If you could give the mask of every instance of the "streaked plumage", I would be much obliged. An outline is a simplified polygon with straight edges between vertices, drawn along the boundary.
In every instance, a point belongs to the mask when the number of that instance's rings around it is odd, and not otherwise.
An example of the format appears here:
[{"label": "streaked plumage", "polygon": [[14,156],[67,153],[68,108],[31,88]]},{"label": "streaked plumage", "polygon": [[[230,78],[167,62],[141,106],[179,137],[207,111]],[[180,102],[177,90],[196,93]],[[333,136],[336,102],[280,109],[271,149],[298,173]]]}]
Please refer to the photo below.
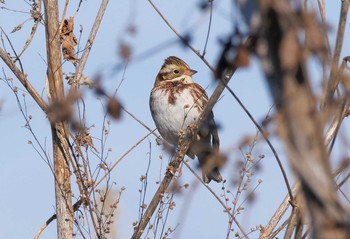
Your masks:
[{"label": "streaked plumage", "polygon": [[[166,59],[159,72],[156,78],[154,86],[151,92],[150,101],[150,105],[152,116],[159,132],[164,139],[169,143],[175,145],[178,143],[178,134],[181,129],[185,129],[191,124],[195,123],[206,104],[207,104],[208,98],[204,89],[192,80],[192,75],[197,72],[191,69],[186,63],[177,57],[171,56]],[[207,120],[199,128],[197,140],[191,144],[187,155],[192,158],[196,155],[202,168],[205,165],[209,156],[214,150],[218,150],[219,146],[219,139],[216,125],[212,111]],[[223,179],[216,166],[210,168],[210,172],[203,172],[203,180],[208,183],[212,180],[219,182]]]}]

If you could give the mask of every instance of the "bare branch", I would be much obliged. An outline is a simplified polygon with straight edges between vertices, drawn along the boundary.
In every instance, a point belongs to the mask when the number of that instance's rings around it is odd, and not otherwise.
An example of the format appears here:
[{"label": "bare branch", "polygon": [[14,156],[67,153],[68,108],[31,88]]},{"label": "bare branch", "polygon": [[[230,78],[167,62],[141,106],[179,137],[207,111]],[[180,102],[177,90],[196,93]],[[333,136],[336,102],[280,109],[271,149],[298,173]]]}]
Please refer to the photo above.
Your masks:
[{"label": "bare branch", "polygon": [[294,201],[294,198],[287,175],[284,168],[282,163],[275,148],[272,144],[267,135],[263,129],[254,118],[236,95],[228,85],[226,85],[226,88],[235,99],[248,116],[253,123],[257,128],[268,145],[274,155],[275,158],[280,169],[285,183],[288,191],[291,203],[295,202]]},{"label": "bare branch", "polygon": [[[277,225],[280,221],[289,207],[291,206],[290,199],[289,195],[287,195],[282,202],[279,207],[269,221],[267,225],[264,229],[259,238],[260,239],[266,239],[271,238],[271,234],[272,234]],[[299,184],[295,184],[292,188],[292,193],[294,196],[294,198],[296,194],[299,189],[300,185]]]},{"label": "bare branch", "polygon": [[[288,239],[292,238],[293,233],[295,228],[296,228],[297,224],[300,219],[300,211],[299,207],[293,207],[292,210],[287,227],[286,232],[284,236],[284,239]],[[299,237],[294,237],[297,238]]]},{"label": "bare branch", "polygon": [[215,70],[201,54],[189,43],[187,39],[180,34],[170,23],[160,11],[152,1],[153,0],[148,0],[149,2],[155,10],[160,16],[168,26],[176,35],[184,44],[188,47],[197,55],[198,55],[209,68],[210,70],[214,72]]},{"label": "bare branch", "polygon": [[1,48],[0,49],[0,57],[5,63],[17,78],[26,89],[33,98],[37,103],[42,110],[46,113],[48,112],[48,107],[47,103],[46,103],[35,89],[27,79],[27,77],[15,64],[11,59],[7,53]]},{"label": "bare branch", "polygon": [[34,24],[31,31],[30,35],[26,41],[24,46],[22,50],[18,55],[17,57],[20,58],[23,53],[24,53],[32,41],[36,32],[38,26],[42,19],[41,10],[41,8],[42,0],[39,0],[38,3],[34,4],[33,5],[33,9],[31,14],[33,19],[34,19]]},{"label": "bare branch", "polygon": [[208,29],[206,38],[203,50],[202,56],[204,59],[205,53],[206,55],[206,50],[210,34],[212,22],[213,8],[213,1],[209,1],[210,16],[208,25]]},{"label": "bare branch", "polygon": [[338,29],[335,49],[333,57],[331,64],[331,71],[330,76],[326,90],[325,97],[323,104],[323,106],[324,106],[330,103],[332,99],[334,93],[339,83],[339,70],[338,66],[342,47],[346,23],[347,15],[349,7],[350,0],[342,0],[341,3],[342,1],[340,16]]},{"label": "bare branch", "polygon": [[[259,239],[264,239],[273,238],[276,236],[272,236],[276,232],[273,232],[279,222],[280,222],[287,210],[291,205],[291,204],[289,196],[288,194],[283,200],[282,202],[269,221],[266,226],[265,226],[263,231],[259,237]],[[345,169],[349,166],[350,162],[348,159],[344,164],[340,166],[335,170],[334,170],[332,174],[333,178],[334,178],[344,171],[344,169]],[[295,197],[296,197],[300,190],[300,182],[297,182],[292,188],[292,192],[294,196]],[[296,206],[301,206],[299,205],[293,205]],[[279,231],[279,229],[276,230]]]},{"label": "bare branch", "polygon": [[263,61],[266,78],[279,113],[280,121],[280,134],[285,143],[285,147],[294,170],[301,182],[301,186],[306,200],[308,211],[312,218],[312,233],[315,238],[347,238],[349,227],[345,219],[347,214],[342,207],[336,196],[336,188],[331,174],[328,156],[322,136],[323,125],[316,110],[316,102],[311,90],[305,69],[305,56],[298,40],[297,33],[299,29],[296,24],[302,17],[293,11],[288,1],[281,1],[268,0],[261,1],[260,8],[263,18],[261,27],[264,33],[265,45],[260,47],[265,47],[265,51],[260,51],[260,56]]},{"label": "bare branch", "polygon": [[68,8],[69,2],[69,0],[66,0],[64,5],[63,12],[61,17],[61,21],[59,29],[61,33],[62,32],[62,28],[64,24],[64,20],[66,17],[66,13]]},{"label": "bare branch", "polygon": [[110,0],[103,0],[101,4],[95,20],[85,47],[85,49],[80,60],[79,59],[79,64],[76,70],[74,83],[75,81],[78,85],[79,84],[81,76],[90,52],[92,45],[94,41],[101,22],[107,6],[109,1]]},{"label": "bare branch", "polygon": [[[70,172],[68,162],[70,162],[69,146],[68,141],[67,126],[66,122],[51,122],[51,126],[54,158],[55,182],[56,205],[57,225],[58,239],[66,239],[73,238],[73,218],[72,191],[70,181]],[[49,88],[48,90],[50,97],[49,99],[53,105],[63,102],[64,98],[63,79],[61,64],[60,40],[58,16],[58,0],[44,0],[45,16],[46,43],[48,68],[47,71],[47,76]]]},{"label": "bare branch", "polygon": [[[338,111],[338,117],[333,118],[333,121],[329,127],[327,132],[325,135],[325,145],[329,145],[330,144],[332,140],[334,140],[337,133],[344,119],[347,115],[350,105],[350,100],[349,96],[350,95],[345,95],[343,102],[341,106]],[[349,57],[345,57],[342,62],[341,67],[340,66],[338,77],[342,79],[343,75],[346,65],[349,60]],[[349,89],[345,89],[347,94],[350,92],[347,92]]]},{"label": "bare branch", "polygon": [[330,45],[328,36],[327,31],[326,15],[325,12],[325,0],[317,0],[320,14],[322,22],[323,32],[326,39],[326,42],[327,52],[330,57],[331,52],[330,51]]},{"label": "bare branch", "polygon": [[104,179],[109,176],[110,172],[124,159],[127,155],[141,143],[150,135],[156,130],[154,130],[148,133],[142,138],[134,145],[123,155],[114,163],[112,165],[109,169],[107,173],[102,177],[101,177],[99,181],[94,184],[95,189],[99,184],[101,184]]},{"label": "bare branch", "polygon": [[224,203],[216,193],[205,183],[204,182],[202,178],[196,174],[196,173],[190,166],[186,161],[182,161],[185,165],[197,179],[201,182],[203,186],[207,188],[207,189],[216,199],[223,207],[224,208],[224,212],[228,214],[228,215],[232,220],[238,227],[240,231],[241,231],[245,238],[248,238],[247,234],[244,229],[243,227],[236,218],[230,211],[230,208],[225,205]]}]

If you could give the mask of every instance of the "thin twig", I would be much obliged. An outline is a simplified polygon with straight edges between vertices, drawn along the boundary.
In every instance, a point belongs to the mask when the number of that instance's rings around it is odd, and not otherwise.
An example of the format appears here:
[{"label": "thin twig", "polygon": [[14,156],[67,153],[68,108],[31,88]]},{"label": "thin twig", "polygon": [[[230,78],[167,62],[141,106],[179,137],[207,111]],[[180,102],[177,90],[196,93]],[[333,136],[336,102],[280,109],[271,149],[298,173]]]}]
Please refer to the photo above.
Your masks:
[{"label": "thin twig", "polygon": [[[15,88],[16,88],[13,84],[12,80],[10,84],[10,82],[3,68],[2,67],[2,72],[4,76],[4,80],[3,80],[12,91],[14,94],[20,111],[22,115],[22,116],[26,122],[26,127],[30,132],[35,141],[38,145],[40,149],[40,150],[35,147],[31,142],[31,144],[34,149],[43,160],[49,167],[52,173],[54,174],[52,166],[50,163],[50,160],[48,154],[47,154],[45,149],[41,143],[40,142],[32,127],[31,126],[30,121],[27,114],[23,108]],[[42,155],[40,152],[40,151],[44,154]]]},{"label": "thin twig", "polygon": [[347,15],[349,7],[350,0],[342,0],[339,23],[338,27],[336,43],[333,59],[332,64],[331,62],[330,76],[326,90],[325,97],[323,104],[323,106],[324,106],[330,103],[332,99],[333,94],[337,87],[339,82],[338,71],[339,73],[338,63],[339,65],[339,60],[343,43],[344,34],[345,30]]},{"label": "thin twig", "polygon": [[275,238],[276,238],[276,237],[281,231],[285,229],[285,228],[288,224],[289,223],[289,219],[286,220],[273,232],[271,234],[268,238],[270,239]]},{"label": "thin twig", "polygon": [[204,59],[205,53],[206,55],[206,50],[209,38],[212,22],[212,16],[213,4],[213,0],[212,0],[210,1],[209,2],[210,13],[208,28],[207,34],[204,47],[203,50],[202,56]]},{"label": "thin twig", "polygon": [[135,144],[124,154],[109,168],[107,173],[96,183],[94,185],[95,189],[109,174],[110,176],[110,173],[125,157],[134,149],[150,135],[156,130],[152,130],[154,131],[150,132],[147,134]]},{"label": "thin twig", "polygon": [[17,78],[26,89],[33,98],[37,103],[42,110],[46,113],[48,112],[48,106],[47,104],[27,79],[27,77],[15,64],[10,58],[8,54],[0,47],[0,57],[5,63]]},{"label": "thin twig", "polygon": [[[287,195],[282,202],[279,207],[269,221],[265,227],[262,233],[259,238],[260,239],[265,239],[272,238],[271,235],[272,234],[274,229],[282,218],[287,210],[291,205],[290,203],[290,199],[289,195]],[[299,183],[296,184],[291,188],[293,195],[296,195],[297,191],[298,191],[300,186]]]},{"label": "thin twig", "polygon": [[[6,38],[12,50],[14,55],[15,55],[15,57],[14,64],[18,59],[19,67],[22,73],[24,73],[24,70],[21,60],[20,60],[18,55],[11,41],[6,33],[0,25],[0,29],[2,33]],[[1,40],[3,41],[2,37]]]},{"label": "thin twig", "polygon": [[84,68],[90,52],[92,45],[94,41],[101,22],[107,6],[109,1],[110,0],[103,0],[101,4],[95,20],[85,47],[85,49],[80,60],[79,59],[79,64],[76,70],[74,83],[75,82],[79,83],[80,77],[81,79],[82,73]]},{"label": "thin twig", "polygon": [[208,66],[210,70],[214,72],[215,70],[203,56],[189,43],[187,39],[180,34],[170,23],[160,11],[152,1],[153,0],[148,0],[149,2],[155,10],[163,20],[168,26],[176,35],[184,44],[192,50],[195,54],[201,58],[204,63]]},{"label": "thin twig", "polygon": [[[150,132],[147,134],[134,145],[123,155],[111,166],[106,174],[96,183],[92,186],[95,188],[102,183],[102,182],[106,177],[110,175],[110,173],[126,156],[142,142],[151,134],[154,130],[151,132]],[[53,220],[57,218],[56,215],[57,214],[55,214],[51,216],[39,230],[35,238],[38,238],[42,232]],[[83,199],[80,199],[73,205],[74,211],[78,210],[83,201]]]},{"label": "thin twig", "polygon": [[288,223],[284,237],[284,239],[290,239],[292,237],[294,230],[296,227],[300,216],[300,212],[299,207],[293,207],[292,210],[291,214],[289,218]]},{"label": "thin twig", "polygon": [[[55,214],[53,215],[44,223],[35,236],[34,239],[38,239],[42,233],[47,227],[50,223],[56,219],[57,219],[57,215]],[[78,210],[83,202],[83,200],[81,199],[77,201],[73,206],[73,210],[74,212]]]},{"label": "thin twig", "polygon": [[239,104],[241,107],[243,109],[250,119],[258,129],[261,134],[270,148],[273,153],[275,157],[282,174],[283,178],[287,188],[289,196],[291,201],[294,201],[292,190],[291,190],[287,175],[285,171],[282,163],[274,147],[268,138],[267,134],[266,134],[262,128],[256,121],[240,100],[228,85],[226,85],[226,88]]},{"label": "thin twig", "polygon": [[[28,14],[29,13],[25,11],[21,11],[13,9],[12,9],[2,6],[1,5],[1,10],[6,10],[11,12],[20,13]],[[2,1],[1,3],[3,3]]]},{"label": "thin twig", "polygon": [[237,220],[235,216],[230,212],[230,208],[225,205],[225,204],[220,198],[213,190],[208,184],[204,183],[204,182],[200,176],[194,171],[186,161],[182,161],[185,165],[197,179],[201,182],[203,186],[207,188],[207,189],[217,200],[223,207],[224,208],[224,212],[233,220],[240,230],[246,239],[247,238],[248,238],[247,234],[244,229],[241,225]]},{"label": "thin twig", "polygon": [[149,142],[149,151],[147,168],[144,176],[140,176],[143,178],[140,180],[142,185],[140,192],[139,211],[139,219],[141,219],[144,213],[145,207],[142,205],[145,205],[145,201],[146,197],[148,182],[148,175],[151,163],[152,155],[152,149],[150,141]]},{"label": "thin twig", "polygon": [[329,59],[331,54],[330,50],[331,46],[330,48],[329,38],[327,32],[327,26],[325,10],[325,0],[317,0],[320,14],[322,22],[322,31],[324,35],[323,36],[325,37],[327,50],[327,55],[329,55]]},{"label": "thin twig", "polygon": [[66,0],[65,3],[62,15],[61,17],[61,21],[59,29],[60,33],[62,32],[62,28],[64,24],[64,20],[66,16],[67,8],[68,10],[69,0]]},{"label": "thin twig", "polygon": [[[34,19],[34,24],[31,31],[30,35],[26,41],[24,46],[22,50],[18,55],[18,60],[25,51],[28,47],[32,41],[36,32],[38,26],[41,21],[41,1],[43,0],[39,0],[37,4],[37,9],[34,9],[32,15],[32,16]],[[39,17],[34,14],[40,14],[40,17]]]},{"label": "thin twig", "polygon": [[[325,135],[325,145],[329,145],[332,141],[334,142],[335,137],[345,116],[346,116],[350,105],[350,100],[348,96],[346,96],[342,105],[340,108],[339,112],[339,116],[335,118],[329,127],[329,128],[326,134]],[[342,62],[341,66],[339,70],[339,75],[340,77],[343,73],[345,69],[346,65],[348,61],[348,57],[345,57]]]},{"label": "thin twig", "polygon": [[326,53],[325,55],[321,57],[322,67],[322,85],[325,90],[327,87],[327,76],[328,72],[327,70],[329,62],[333,61],[332,60],[330,43],[329,42],[329,38],[327,30],[327,26],[325,10],[325,0],[317,0],[318,4],[319,11],[321,18],[322,23],[321,27],[321,31],[325,39],[326,47]]}]

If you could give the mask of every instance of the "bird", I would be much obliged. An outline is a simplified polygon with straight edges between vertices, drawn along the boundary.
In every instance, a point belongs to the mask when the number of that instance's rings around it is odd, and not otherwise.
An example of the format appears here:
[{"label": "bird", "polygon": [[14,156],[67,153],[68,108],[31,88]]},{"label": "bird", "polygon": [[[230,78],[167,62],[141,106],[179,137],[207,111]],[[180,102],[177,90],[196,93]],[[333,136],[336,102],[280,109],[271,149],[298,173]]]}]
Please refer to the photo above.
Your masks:
[{"label": "bird", "polygon": [[[174,146],[178,143],[180,130],[185,130],[189,126],[195,123],[208,102],[208,97],[204,89],[198,84],[193,81],[192,76],[198,72],[191,69],[187,63],[175,56],[169,56],[164,62],[159,72],[156,77],[153,88],[150,94],[150,109],[152,117],[160,134],[165,141]],[[186,155],[193,159],[197,157],[201,168],[203,181],[208,184],[212,180],[218,182],[222,182],[222,177],[219,171],[219,168],[212,156],[216,152],[218,152],[220,142],[213,112],[211,111],[209,115],[198,128],[198,133],[193,141],[190,145]]]}]

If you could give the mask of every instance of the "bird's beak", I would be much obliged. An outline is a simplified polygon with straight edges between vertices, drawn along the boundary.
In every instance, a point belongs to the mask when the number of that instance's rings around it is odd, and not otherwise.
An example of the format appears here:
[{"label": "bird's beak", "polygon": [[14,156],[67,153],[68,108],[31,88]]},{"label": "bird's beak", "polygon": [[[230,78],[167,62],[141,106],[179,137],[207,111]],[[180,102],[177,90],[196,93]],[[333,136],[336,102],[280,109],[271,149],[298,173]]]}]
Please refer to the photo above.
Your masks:
[{"label": "bird's beak", "polygon": [[191,76],[197,73],[197,71],[195,70],[189,69],[188,71],[188,75]]}]

